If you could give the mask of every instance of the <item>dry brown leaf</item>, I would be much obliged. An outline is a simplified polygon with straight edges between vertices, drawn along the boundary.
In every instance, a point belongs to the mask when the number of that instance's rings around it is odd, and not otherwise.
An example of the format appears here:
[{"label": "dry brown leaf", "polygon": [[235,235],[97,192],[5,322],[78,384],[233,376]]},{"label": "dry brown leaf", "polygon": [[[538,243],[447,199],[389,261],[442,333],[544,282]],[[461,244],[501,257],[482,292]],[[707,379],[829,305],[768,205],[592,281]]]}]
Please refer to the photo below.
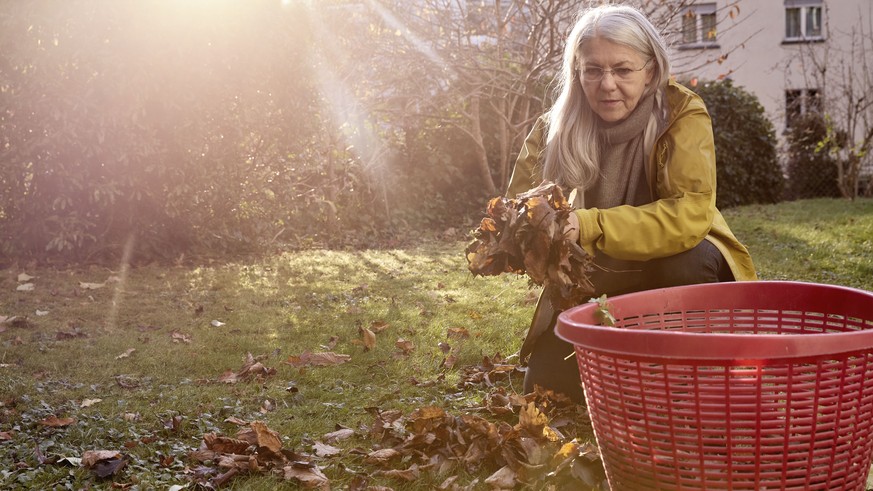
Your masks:
[{"label": "dry brown leaf", "polygon": [[279,454],[282,448],[281,439],[277,432],[269,428],[261,421],[253,421],[247,429],[241,429],[237,434],[237,438],[258,446],[260,451],[265,449],[274,454]]},{"label": "dry brown leaf", "polygon": [[414,464],[405,470],[397,469],[387,470],[378,472],[378,474],[384,476],[408,482],[414,481],[420,478],[420,470],[417,464]]},{"label": "dry brown leaf", "polygon": [[80,403],[80,407],[84,408],[89,407],[102,401],[102,399],[97,398],[95,399],[85,399]]},{"label": "dry brown leaf", "polygon": [[244,454],[220,454],[217,458],[218,467],[230,469],[237,469],[241,471],[248,471],[250,468],[250,455]]},{"label": "dry brown leaf", "polygon": [[313,451],[317,457],[332,457],[337,455],[341,453],[341,449],[321,442],[317,440],[313,445]]},{"label": "dry brown leaf", "polygon": [[88,450],[83,453],[81,457],[81,462],[84,467],[90,468],[97,464],[97,462],[116,458],[121,456],[121,452],[117,451],[101,450]]},{"label": "dry brown leaf", "polygon": [[375,348],[376,342],[376,336],[374,332],[367,328],[362,328],[360,329],[362,337],[362,343],[366,351]]},{"label": "dry brown leaf", "polygon": [[485,483],[489,485],[494,490],[503,490],[514,489],[518,484],[517,477],[517,473],[508,466],[504,466],[485,479]]},{"label": "dry brown leaf", "polygon": [[389,323],[379,320],[381,321],[374,321],[370,323],[369,329],[374,333],[379,333],[385,330],[389,327]]},{"label": "dry brown leaf", "polygon": [[129,348],[124,352],[115,357],[116,360],[131,357],[129,356],[137,350],[134,348]]},{"label": "dry brown leaf", "polygon": [[226,370],[222,375],[218,377],[218,382],[230,384],[234,384],[239,382],[239,378],[235,372],[231,370]]},{"label": "dry brown leaf", "polygon": [[206,433],[203,438],[203,443],[206,449],[216,453],[222,454],[226,453],[231,454],[244,454],[251,445],[248,441],[217,435],[214,433]]},{"label": "dry brown leaf", "polygon": [[292,465],[283,468],[285,480],[295,481],[307,489],[311,489],[330,490],[330,481],[321,471],[317,466],[307,466],[303,467]]},{"label": "dry brown leaf", "polygon": [[170,333],[172,341],[175,343],[191,343],[191,336],[183,333],[177,330],[175,330]]},{"label": "dry brown leaf", "polygon": [[0,431],[0,441],[6,441],[14,439],[14,433],[9,431]]},{"label": "dry brown leaf", "polygon": [[470,337],[469,330],[463,327],[452,327],[447,330],[447,336],[450,338],[465,339]]},{"label": "dry brown leaf", "polygon": [[401,350],[404,355],[409,355],[415,348],[414,344],[412,341],[402,338],[398,338],[394,345]]},{"label": "dry brown leaf", "polygon": [[354,435],[354,430],[347,428],[342,428],[335,431],[326,434],[322,437],[324,441],[331,443],[347,439]]},{"label": "dry brown leaf", "polygon": [[59,418],[54,415],[52,415],[40,421],[39,423],[45,426],[52,427],[62,427],[71,425],[75,423],[76,419],[71,417],[65,418]]},{"label": "dry brown leaf", "polygon": [[369,464],[378,465],[384,465],[401,456],[400,452],[392,448],[388,448],[384,449],[376,450],[367,454],[365,461]]},{"label": "dry brown leaf", "polygon": [[312,367],[339,365],[347,362],[351,359],[351,355],[339,354],[332,352],[317,352],[313,353],[305,352],[298,356],[291,355],[284,363],[295,367],[299,367],[314,366]]},{"label": "dry brown leaf", "polygon": [[106,286],[106,283],[104,283],[79,282],[79,287],[86,290],[91,290],[98,289],[102,288]]}]

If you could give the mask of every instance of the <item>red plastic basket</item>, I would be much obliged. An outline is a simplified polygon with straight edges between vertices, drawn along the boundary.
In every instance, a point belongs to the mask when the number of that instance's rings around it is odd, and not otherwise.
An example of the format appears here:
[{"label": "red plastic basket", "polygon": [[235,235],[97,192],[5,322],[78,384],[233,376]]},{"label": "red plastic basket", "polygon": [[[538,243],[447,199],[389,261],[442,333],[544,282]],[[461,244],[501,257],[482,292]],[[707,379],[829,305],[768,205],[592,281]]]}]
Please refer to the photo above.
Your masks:
[{"label": "red plastic basket", "polygon": [[807,283],[758,281],[693,285],[629,294],[609,299],[609,311],[617,320],[614,327],[602,326],[597,304],[585,304],[561,313],[557,322],[557,335],[575,345],[585,396],[610,486],[614,490],[864,490],[873,447],[873,293],[842,287]]}]

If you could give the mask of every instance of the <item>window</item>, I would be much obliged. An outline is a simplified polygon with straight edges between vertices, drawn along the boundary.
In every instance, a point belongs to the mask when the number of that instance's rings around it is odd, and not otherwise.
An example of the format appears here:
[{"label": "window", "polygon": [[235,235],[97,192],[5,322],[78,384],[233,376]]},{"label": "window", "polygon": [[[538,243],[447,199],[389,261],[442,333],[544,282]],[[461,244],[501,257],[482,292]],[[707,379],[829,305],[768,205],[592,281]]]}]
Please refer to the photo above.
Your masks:
[{"label": "window", "polygon": [[785,124],[786,128],[790,128],[799,118],[805,114],[815,112],[821,112],[823,108],[821,94],[819,89],[791,89],[785,91]]},{"label": "window", "polygon": [[716,3],[705,3],[687,7],[682,16],[682,44],[689,45],[714,46],[717,40],[717,30],[716,7]]},{"label": "window", "polygon": [[788,41],[798,41],[819,40],[823,39],[822,20],[823,11],[822,6],[822,0],[785,0],[785,39]]}]

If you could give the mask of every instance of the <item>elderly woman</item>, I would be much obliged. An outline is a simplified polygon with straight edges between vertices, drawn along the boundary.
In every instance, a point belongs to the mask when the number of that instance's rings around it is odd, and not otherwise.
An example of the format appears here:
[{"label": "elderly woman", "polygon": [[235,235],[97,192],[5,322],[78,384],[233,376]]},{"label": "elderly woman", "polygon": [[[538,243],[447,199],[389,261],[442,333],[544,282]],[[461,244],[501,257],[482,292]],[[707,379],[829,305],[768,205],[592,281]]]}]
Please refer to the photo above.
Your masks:
[{"label": "elderly woman", "polygon": [[[594,257],[596,269],[591,278],[599,297],[663,287],[712,282],[757,279],[749,251],[735,238],[716,206],[716,160],[711,120],[700,97],[669,78],[670,69],[665,44],[653,25],[634,7],[611,5],[586,10],[573,28],[566,45],[558,96],[552,109],[537,121],[522,147],[506,194],[512,197],[539,184],[544,179],[561,184],[575,208],[566,233]],[[565,393],[580,402],[583,396],[572,347],[552,333],[557,314],[545,297],[540,298],[520,356],[529,363],[524,385],[527,393],[536,385]]]}]

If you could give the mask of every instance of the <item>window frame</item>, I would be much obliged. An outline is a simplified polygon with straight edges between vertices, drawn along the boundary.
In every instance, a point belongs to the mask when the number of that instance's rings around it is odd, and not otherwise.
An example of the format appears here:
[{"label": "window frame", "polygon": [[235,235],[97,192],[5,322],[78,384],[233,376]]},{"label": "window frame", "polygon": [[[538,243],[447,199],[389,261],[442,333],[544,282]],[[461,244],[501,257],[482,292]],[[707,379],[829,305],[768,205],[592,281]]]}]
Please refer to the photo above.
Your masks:
[{"label": "window frame", "polygon": [[[824,16],[825,12],[823,0],[784,0],[784,32],[783,43],[817,42],[825,40],[824,25]],[[797,34],[789,33],[789,28],[795,21],[798,32]],[[796,12],[797,16],[796,20],[790,24],[790,13]],[[811,30],[817,26],[817,33],[811,33]],[[818,22],[809,22],[814,18]],[[813,18],[813,12],[818,14]]]},{"label": "window frame", "polygon": [[784,90],[784,131],[789,131],[796,120],[811,112],[817,112],[821,113],[823,106],[822,92],[820,88],[788,88]]},{"label": "window frame", "polygon": [[[717,12],[718,10],[716,2],[708,2],[706,3],[694,4],[684,8],[681,15],[681,28],[680,32],[681,40],[680,48],[718,48],[718,23]],[[688,36],[689,19],[693,19],[694,33],[694,39],[690,40]],[[703,19],[711,16],[712,22],[712,28],[704,33],[704,28],[709,26]],[[712,37],[708,34],[712,32]]]}]

